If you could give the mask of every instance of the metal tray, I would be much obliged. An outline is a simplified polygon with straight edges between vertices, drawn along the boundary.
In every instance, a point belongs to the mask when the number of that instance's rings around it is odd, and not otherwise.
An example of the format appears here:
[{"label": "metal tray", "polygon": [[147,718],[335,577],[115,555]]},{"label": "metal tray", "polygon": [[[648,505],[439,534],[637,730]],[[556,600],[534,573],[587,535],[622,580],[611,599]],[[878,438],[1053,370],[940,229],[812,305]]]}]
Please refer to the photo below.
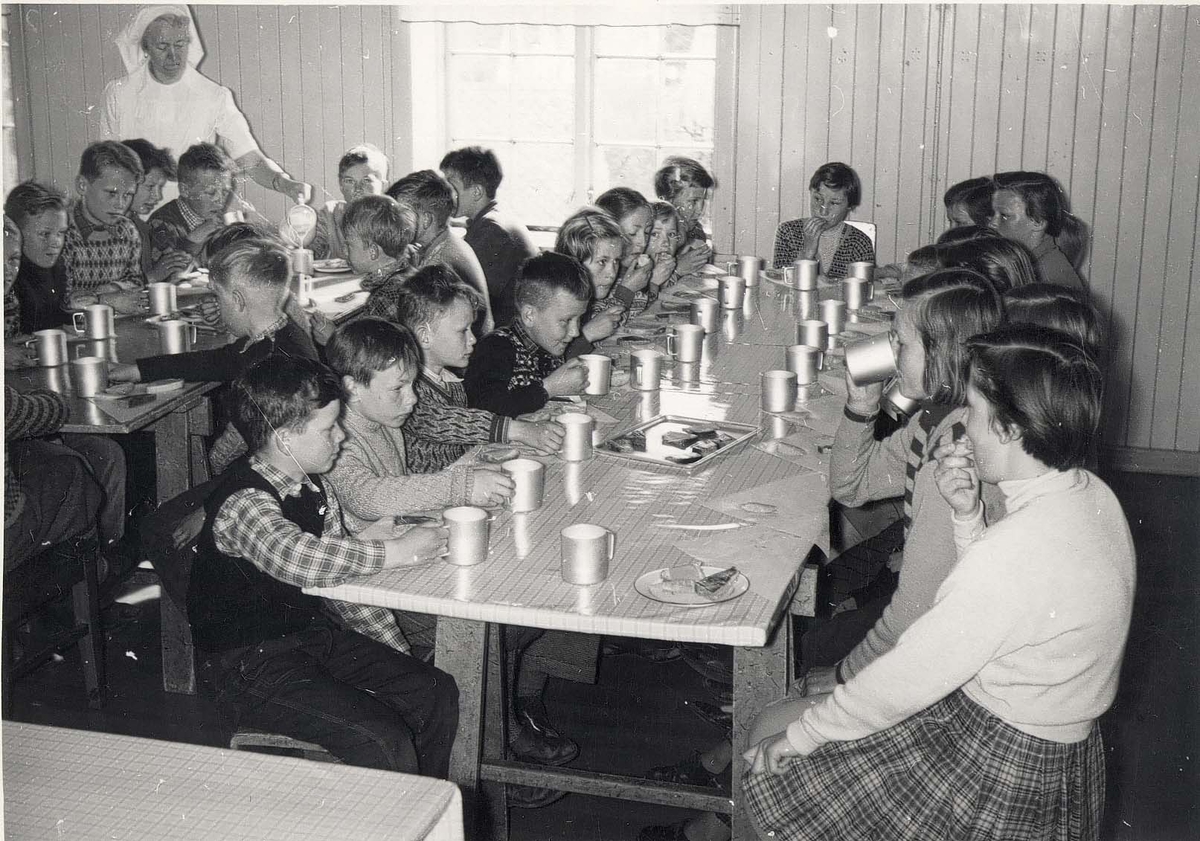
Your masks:
[{"label": "metal tray", "polygon": [[[649,420],[616,432],[594,447],[597,454],[678,471],[693,473],[704,469],[715,459],[755,438],[761,430],[760,426],[729,421],[715,421],[672,415],[659,415]],[[685,434],[689,439],[694,437],[687,429],[712,431],[716,437],[698,439],[687,446],[687,440],[681,441],[679,445],[663,442],[663,437],[671,433]],[[705,445],[705,440],[720,442],[718,447],[710,448]],[[694,461],[680,461],[691,457],[696,457]]]}]

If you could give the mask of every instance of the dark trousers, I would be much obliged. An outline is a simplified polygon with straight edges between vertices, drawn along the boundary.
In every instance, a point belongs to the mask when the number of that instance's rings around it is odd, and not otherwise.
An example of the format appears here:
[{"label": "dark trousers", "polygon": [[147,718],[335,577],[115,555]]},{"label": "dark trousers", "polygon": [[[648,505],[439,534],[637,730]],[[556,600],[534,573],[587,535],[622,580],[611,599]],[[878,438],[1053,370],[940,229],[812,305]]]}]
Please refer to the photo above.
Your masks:
[{"label": "dark trousers", "polygon": [[8,458],[24,494],[23,506],[15,523],[4,530],[4,569],[11,569],[51,545],[95,532],[98,513],[104,501],[104,493],[83,457],[79,453],[64,445],[42,440],[32,439],[10,442]]},{"label": "dark trousers", "polygon": [[445,778],[458,722],[458,690],[452,676],[362,635],[327,622],[287,637],[214,658],[212,680],[220,711],[238,725],[314,742],[350,765]]}]

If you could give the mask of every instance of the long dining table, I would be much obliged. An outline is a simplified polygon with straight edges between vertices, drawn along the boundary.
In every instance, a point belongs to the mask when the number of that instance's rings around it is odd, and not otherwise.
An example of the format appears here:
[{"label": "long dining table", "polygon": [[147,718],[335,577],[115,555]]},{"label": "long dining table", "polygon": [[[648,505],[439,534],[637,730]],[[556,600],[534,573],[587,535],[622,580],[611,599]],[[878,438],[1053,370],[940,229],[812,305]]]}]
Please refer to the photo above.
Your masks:
[{"label": "long dining table", "polygon": [[[564,405],[594,415],[597,443],[659,416],[744,425],[754,431],[745,443],[720,454],[701,470],[647,464],[599,451],[585,462],[566,462],[559,456],[534,456],[546,465],[544,505],[533,513],[492,512],[489,556],[479,565],[462,567],[443,562],[392,570],[310,592],[331,598],[438,616],[435,663],[455,677],[460,689],[460,726],[451,761],[451,777],[467,794],[467,821],[479,837],[507,837],[505,782],[733,814],[733,838],[754,838],[741,798],[742,747],[755,717],[768,702],[784,697],[792,680],[793,658],[786,614],[814,615],[817,567],[804,561],[813,545],[829,549],[828,450],[846,397],[838,349],[828,353],[819,383],[801,388],[796,410],[775,415],[760,411],[760,372],[785,367],[785,348],[795,343],[798,319],[813,317],[814,298],[839,297],[839,287],[826,285],[817,295],[796,291],[764,273],[740,308],[722,310],[717,328],[707,335],[700,363],[667,362],[659,387],[649,391],[614,385],[609,394]],[[733,798],[709,789],[652,782],[642,778],[517,762],[505,758],[505,659],[499,626],[507,624],[581,633],[724,645],[733,647]],[[699,606],[670,605],[639,593],[637,580],[660,569],[695,562],[736,567],[748,578],[747,592],[729,601]],[[633,349],[663,348],[671,325],[687,322],[690,299],[715,295],[716,277],[703,275],[669,289],[647,312],[633,319],[597,351],[613,356],[615,371],[623,370]],[[560,529],[575,523],[594,523],[615,532],[615,552],[606,580],[588,587],[565,583],[561,574]],[[883,296],[854,320],[836,344],[890,328],[891,302]]]}]

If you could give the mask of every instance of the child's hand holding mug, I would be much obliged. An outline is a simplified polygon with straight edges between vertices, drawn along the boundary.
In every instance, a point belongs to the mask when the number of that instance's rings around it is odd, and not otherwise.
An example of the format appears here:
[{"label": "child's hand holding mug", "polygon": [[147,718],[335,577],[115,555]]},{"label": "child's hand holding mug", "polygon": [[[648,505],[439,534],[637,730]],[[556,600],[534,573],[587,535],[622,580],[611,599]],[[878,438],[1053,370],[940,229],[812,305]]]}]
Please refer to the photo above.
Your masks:
[{"label": "child's hand holding mug", "polygon": [[580,394],[588,383],[586,363],[577,358],[566,362],[543,380],[543,386],[550,397]]},{"label": "child's hand holding mug", "polygon": [[510,422],[509,431],[509,439],[513,442],[526,444],[541,453],[546,454],[558,452],[561,448],[563,440],[563,428],[558,424],[551,421],[524,421],[515,419]]},{"label": "child's hand holding mug", "polygon": [[494,465],[478,465],[473,469],[472,480],[472,489],[470,495],[470,504],[483,507],[501,504],[512,496],[515,486],[512,478]]}]

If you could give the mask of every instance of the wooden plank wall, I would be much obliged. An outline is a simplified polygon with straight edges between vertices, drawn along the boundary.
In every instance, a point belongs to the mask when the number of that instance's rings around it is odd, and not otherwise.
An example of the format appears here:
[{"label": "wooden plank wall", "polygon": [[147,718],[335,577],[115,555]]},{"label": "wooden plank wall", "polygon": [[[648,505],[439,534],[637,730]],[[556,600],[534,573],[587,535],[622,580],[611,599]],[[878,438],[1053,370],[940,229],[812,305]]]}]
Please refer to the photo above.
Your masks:
[{"label": "wooden plank wall", "polygon": [[[317,200],[339,197],[336,167],[343,150],[365,140],[379,144],[405,172],[411,159],[410,94],[408,88],[407,28],[389,6],[342,6],[196,5],[191,7],[206,55],[199,68],[210,79],[230,88],[264,152],[292,174],[314,183]],[[98,138],[103,86],[125,72],[112,39],[137,8],[130,5],[86,5],[31,4],[7,7],[12,55],[20,177],[44,179],[69,190],[84,146]],[[244,195],[269,219],[282,219],[286,200],[250,182]]]},{"label": "wooden plank wall", "polygon": [[1123,450],[1121,464],[1200,473],[1200,293],[1190,291],[1200,271],[1196,218],[1200,196],[1200,99],[1191,94],[1200,86],[1200,7],[1069,5],[916,5],[742,6],[738,45],[734,196],[722,202],[732,213],[733,250],[770,255],[777,223],[806,213],[808,176],[822,162],[842,159],[855,167],[864,182],[863,202],[854,216],[877,222],[879,259],[891,261],[937,236],[946,226],[940,198],[946,187],[964,178],[1010,169],[1045,170],[1060,179],[1071,197],[1073,209],[1092,229],[1092,245],[1084,271],[1099,304],[1110,317],[1105,445]]}]

